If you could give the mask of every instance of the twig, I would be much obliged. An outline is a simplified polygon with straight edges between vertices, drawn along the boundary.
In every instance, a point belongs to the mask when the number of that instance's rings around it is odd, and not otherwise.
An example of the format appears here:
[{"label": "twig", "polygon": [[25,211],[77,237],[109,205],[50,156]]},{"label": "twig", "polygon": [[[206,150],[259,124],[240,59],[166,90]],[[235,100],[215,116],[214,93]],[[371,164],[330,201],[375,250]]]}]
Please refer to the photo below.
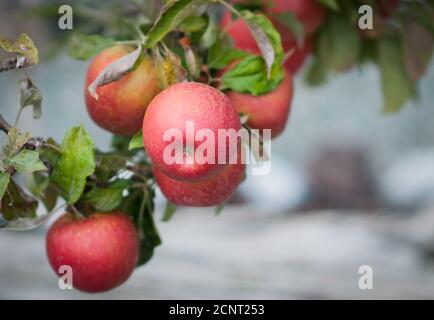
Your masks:
[{"label": "twig", "polygon": [[29,59],[24,59],[24,60],[21,64],[21,61],[20,63],[17,57],[12,57],[14,58],[9,58],[2,61],[0,61],[0,73],[5,71],[21,69],[30,67],[33,65],[27,60]]},{"label": "twig", "polygon": [[[41,147],[50,148],[60,153],[61,151],[58,147],[46,142],[46,140],[42,137],[31,137],[23,147],[24,149],[31,150],[35,150],[41,148]],[[12,127],[3,117],[0,113],[0,131],[2,131],[7,134]]]},{"label": "twig", "polygon": [[8,134],[9,130],[11,129],[11,125],[3,118],[1,114],[0,115],[0,130],[7,134]]}]

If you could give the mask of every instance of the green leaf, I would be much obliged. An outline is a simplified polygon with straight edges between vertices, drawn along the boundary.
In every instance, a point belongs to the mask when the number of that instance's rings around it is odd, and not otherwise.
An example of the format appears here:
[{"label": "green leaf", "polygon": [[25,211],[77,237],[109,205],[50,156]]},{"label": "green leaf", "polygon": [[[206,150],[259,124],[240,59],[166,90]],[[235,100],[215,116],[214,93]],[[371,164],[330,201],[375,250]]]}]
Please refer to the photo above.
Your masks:
[{"label": "green leaf", "polygon": [[86,194],[83,198],[85,202],[93,206],[95,210],[99,211],[106,212],[110,211],[118,207],[121,203],[123,198],[123,194],[124,190],[128,188],[131,184],[130,180],[119,179],[112,183],[106,188],[94,188]]},{"label": "green leaf", "polygon": [[34,84],[30,78],[26,78],[19,81],[20,95],[20,105],[21,109],[28,107],[33,107],[33,119],[37,119],[41,117],[41,107],[43,98],[42,94],[38,88]]},{"label": "green leaf", "polygon": [[215,212],[216,216],[219,216],[224,209],[225,205],[224,203],[222,204],[221,204],[217,206],[216,205]]},{"label": "green leaf", "polygon": [[296,17],[294,13],[289,11],[289,12],[280,13],[275,16],[277,16],[277,20],[282,23],[290,29],[294,36],[297,41],[298,45],[300,45],[303,43],[305,35],[304,27],[300,20]]},{"label": "green leaf", "polygon": [[103,50],[116,44],[116,40],[111,38],[104,37],[99,35],[87,35],[79,33],[74,33],[71,37],[68,44],[68,54],[73,58],[79,60],[87,60],[93,56],[97,54]]},{"label": "green leaf", "polygon": [[206,18],[203,16],[190,16],[188,17],[187,17],[182,21],[178,27],[179,30],[185,33],[190,33],[197,32],[203,30],[207,27],[208,22]]},{"label": "green leaf", "polygon": [[351,23],[346,16],[339,14],[332,14],[324,25],[320,30],[317,50],[323,63],[326,64],[329,69],[336,72],[346,71],[352,67],[359,61],[360,49],[360,42],[358,34],[355,27]]},{"label": "green leaf", "polygon": [[247,10],[240,11],[240,14],[244,21],[248,24],[249,28],[257,43],[266,64],[267,70],[267,77],[270,79],[273,68],[282,68],[282,65],[284,53],[279,32],[274,27],[271,21],[264,14],[255,14]]},{"label": "green leaf", "polygon": [[48,138],[47,140],[46,138],[46,144],[40,149],[39,154],[40,152],[40,157],[47,161],[50,164],[51,168],[55,166],[60,155],[61,146],[52,138]]},{"label": "green leaf", "polygon": [[167,200],[164,212],[162,219],[163,222],[166,222],[170,220],[173,216],[177,208],[177,206],[171,202]]},{"label": "green leaf", "polygon": [[324,84],[327,79],[327,70],[321,60],[316,57],[315,57],[310,65],[308,70],[307,71],[305,79],[308,85],[313,86],[318,86]]},{"label": "green leaf", "polygon": [[25,134],[20,133],[18,129],[14,127],[13,127],[9,130],[8,135],[8,144],[6,148],[5,152],[9,158],[13,156],[15,154],[27,143],[31,136],[29,133],[23,133]]},{"label": "green leaf", "polygon": [[19,54],[26,58],[30,66],[37,64],[39,60],[38,50],[30,37],[26,33],[22,33],[15,42],[9,39],[0,38],[0,48],[8,52],[15,53]]},{"label": "green leaf", "polygon": [[216,41],[211,47],[208,53],[207,62],[209,68],[218,69],[222,69],[228,66],[232,62],[245,57],[249,54],[241,50],[233,48],[230,40],[228,36],[223,36]]},{"label": "green leaf", "polygon": [[143,50],[140,44],[137,49],[115,61],[108,65],[96,78],[93,82],[89,85],[88,90],[90,94],[94,99],[98,100],[98,95],[96,91],[97,87],[105,85],[116,81],[120,79],[136,67],[140,62],[143,55]]},{"label": "green leaf", "polygon": [[20,218],[32,218],[36,217],[36,211],[38,204],[36,200],[28,195],[18,186],[15,183],[11,178],[10,180],[7,189],[1,201],[1,212],[4,218],[9,221],[16,220]]},{"label": "green leaf", "polygon": [[316,1],[323,5],[333,10],[338,11],[340,8],[338,2],[338,0],[318,0]]},{"label": "green leaf", "polygon": [[157,20],[149,32],[146,39],[145,46],[147,48],[152,48],[160,41],[170,32],[174,30],[187,17],[195,15],[198,9],[203,5],[211,1],[207,0],[179,0],[175,2],[171,2],[166,6],[164,7],[162,12]]},{"label": "green leaf", "polygon": [[379,63],[381,71],[384,100],[384,112],[395,112],[401,109],[405,102],[415,94],[414,86],[410,80],[405,68],[404,55],[404,49],[402,39],[399,35],[385,35],[380,39],[379,46]]},{"label": "green leaf", "polygon": [[161,244],[161,240],[155,225],[153,217],[155,192],[150,189],[146,189],[146,193],[140,190],[136,190],[123,200],[122,207],[124,212],[128,212],[132,217],[138,229],[140,241],[140,254],[138,264],[138,266],[142,265],[149,261],[152,258],[155,248]]},{"label": "green leaf", "polygon": [[231,70],[225,73],[222,78],[222,85],[220,89],[223,90],[230,89],[238,92],[249,93],[255,95],[261,95],[273,91],[280,83],[284,77],[284,72],[282,67],[272,69],[271,79],[268,79],[265,62],[262,57],[256,56],[249,56],[245,58]]},{"label": "green leaf", "polygon": [[128,148],[129,150],[141,148],[142,149],[144,148],[142,131],[141,130],[136,134],[135,134],[131,140],[130,140]]},{"label": "green leaf", "polygon": [[405,64],[408,75],[413,82],[418,81],[423,76],[427,69],[432,58],[433,50],[434,36],[426,29],[422,26],[414,22],[410,22],[405,24],[404,32],[403,36],[405,57]]},{"label": "green leaf", "polygon": [[47,210],[50,211],[54,209],[56,205],[59,195],[59,191],[57,187],[53,184],[48,176],[44,175],[40,172],[33,172],[33,180],[31,185],[30,190],[34,196],[38,199],[42,201]]},{"label": "green leaf", "polygon": [[10,174],[8,173],[0,172],[0,201],[3,197],[3,196],[5,193],[9,183],[10,178]]},{"label": "green leaf", "polygon": [[406,10],[404,14],[408,16],[409,15],[413,16],[413,21],[419,23],[429,30],[434,37],[434,4],[429,5],[429,4],[423,2],[413,1],[409,1],[405,3],[406,7]]},{"label": "green leaf", "polygon": [[119,170],[125,168],[126,164],[126,157],[116,153],[104,153],[97,151],[96,156],[96,163],[95,174],[97,178],[99,183],[106,183],[113,177],[117,174]]},{"label": "green leaf", "polygon": [[195,38],[200,38],[199,43],[201,48],[209,49],[217,40],[220,32],[219,24],[216,17],[213,15],[207,15],[208,19],[208,23],[206,29],[205,28],[202,34],[202,32],[198,32],[192,35],[193,42],[195,40],[197,39]]},{"label": "green leaf", "polygon": [[23,173],[27,173],[44,170],[48,170],[44,164],[39,157],[39,152],[30,150],[21,150],[18,154],[7,160],[4,162],[9,165],[14,167],[18,172]]},{"label": "green leaf", "polygon": [[52,174],[52,181],[61,189],[62,195],[68,204],[73,204],[80,198],[84,190],[86,182],[86,178],[94,172],[95,168],[94,144],[89,134],[85,128],[81,126],[70,129],[65,136],[62,143],[61,148],[62,153],[57,161]]}]

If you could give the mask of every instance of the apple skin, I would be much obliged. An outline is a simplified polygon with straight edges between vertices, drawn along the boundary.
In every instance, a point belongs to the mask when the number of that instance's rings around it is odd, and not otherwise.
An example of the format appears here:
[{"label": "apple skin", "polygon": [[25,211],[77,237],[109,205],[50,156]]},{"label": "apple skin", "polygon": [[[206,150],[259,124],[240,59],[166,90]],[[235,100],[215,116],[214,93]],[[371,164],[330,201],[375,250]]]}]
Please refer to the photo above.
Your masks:
[{"label": "apple skin", "polygon": [[140,129],[146,109],[148,105],[156,94],[161,91],[157,77],[156,70],[150,57],[145,56],[137,68],[117,81],[97,88],[96,91],[99,97],[98,101],[89,94],[88,87],[103,70],[111,63],[131,52],[134,48],[127,46],[122,46],[118,45],[104,50],[96,56],[89,66],[86,76],[85,87],[85,100],[88,112],[92,119],[101,127],[113,133],[127,136],[131,136],[137,133]]},{"label": "apple skin", "polygon": [[71,266],[73,271],[73,287],[82,291],[92,293],[106,291],[118,286],[128,279],[136,266],[139,254],[139,238],[135,227],[129,216],[121,212],[112,212],[108,213],[96,213],[87,218],[78,219],[71,213],[67,213],[60,217],[49,229],[46,238],[46,250],[49,262],[56,273],[61,276],[58,272],[60,266],[65,265]]},{"label": "apple skin", "polygon": [[259,96],[231,91],[226,93],[235,109],[240,113],[248,116],[247,125],[254,129],[271,129],[271,136],[274,138],[281,134],[284,130],[289,116],[293,94],[293,84],[292,77],[289,72],[285,72],[285,76],[284,79],[275,90],[269,93]]},{"label": "apple skin", "polygon": [[158,94],[153,100],[149,106],[143,121],[143,139],[145,148],[153,164],[171,178],[179,180],[198,180],[212,175],[223,169],[226,164],[218,164],[218,157],[221,152],[226,152],[227,157],[231,156],[228,142],[225,147],[215,142],[214,162],[201,164],[194,161],[192,165],[185,162],[188,156],[184,153],[184,162],[179,164],[174,163],[169,164],[164,161],[163,151],[173,141],[163,141],[164,132],[169,129],[177,129],[181,131],[184,146],[188,144],[194,144],[194,149],[201,145],[203,141],[194,141],[194,137],[187,137],[186,122],[191,120],[194,124],[194,136],[199,129],[210,129],[217,140],[218,134],[218,129],[234,129],[238,131],[241,127],[239,116],[226,95],[220,91],[205,84],[193,82],[186,82],[173,85]]},{"label": "apple skin", "polygon": [[320,4],[315,0],[273,0],[273,5],[265,10],[270,14],[277,14],[289,12],[293,13],[303,25],[305,33],[308,35],[312,34],[320,27],[324,20],[327,12],[326,8]]},{"label": "apple skin", "polygon": [[[274,25],[281,36],[282,46],[285,52],[294,49],[294,51],[290,57],[286,60],[284,64],[287,70],[294,74],[296,74],[312,51],[313,49],[313,38],[309,36],[305,38],[304,42],[301,47],[297,45],[296,41],[290,30],[282,24],[272,19]],[[234,42],[234,46],[239,49],[244,50],[252,54],[260,54],[260,50],[246,23],[241,19],[232,20],[231,12],[226,12],[221,21],[222,28],[226,28],[229,23],[231,23],[229,27],[227,27],[227,34],[231,37]]]},{"label": "apple skin", "polygon": [[215,206],[223,203],[229,198],[244,179],[245,175],[245,165],[238,161],[236,164],[229,164],[224,169],[212,176],[204,180],[198,181],[183,181],[172,179],[156,168],[154,168],[153,173],[156,181],[160,189],[166,198],[176,205],[195,207],[206,207]]}]

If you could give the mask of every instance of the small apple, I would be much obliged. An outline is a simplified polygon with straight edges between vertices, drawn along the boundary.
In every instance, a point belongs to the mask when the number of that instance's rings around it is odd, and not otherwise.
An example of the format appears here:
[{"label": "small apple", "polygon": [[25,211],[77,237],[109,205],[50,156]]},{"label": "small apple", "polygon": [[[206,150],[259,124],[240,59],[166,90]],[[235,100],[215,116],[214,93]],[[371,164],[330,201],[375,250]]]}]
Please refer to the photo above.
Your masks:
[{"label": "small apple", "polygon": [[[149,106],[143,121],[143,139],[145,148],[154,166],[173,179],[184,180],[196,180],[210,176],[223,169],[227,162],[219,164],[219,154],[231,157],[229,143],[218,143],[219,131],[233,129],[237,132],[241,127],[239,116],[224,93],[206,84],[191,82],[185,82],[170,86],[155,97]],[[200,132],[207,132],[211,134],[214,144],[208,159],[202,163],[196,160],[197,150],[203,142],[207,142],[207,138],[197,137]],[[175,163],[168,161],[167,151],[174,143],[179,148],[182,160]],[[174,131],[179,134],[179,139],[170,137]]]},{"label": "small apple", "polygon": [[74,214],[67,213],[60,217],[49,229],[46,239],[46,249],[49,261],[55,272],[60,276],[59,271],[60,266],[70,266],[72,270],[73,287],[89,293],[107,291],[123,283],[129,278],[137,263],[139,254],[139,239],[135,226],[129,217],[121,212],[111,212],[109,213],[96,213],[87,218],[76,218]]},{"label": "small apple", "polygon": [[98,100],[91,96],[88,90],[89,86],[96,78],[108,65],[131,52],[134,48],[127,46],[118,45],[104,50],[96,56],[89,66],[86,77],[85,86],[85,99],[88,111],[92,119],[101,127],[113,133],[127,136],[131,136],[137,133],[140,129],[147,106],[153,98],[160,90],[160,86],[157,77],[155,68],[150,57],[145,56],[137,68],[117,81],[97,88]]},{"label": "small apple", "polygon": [[224,203],[233,193],[240,183],[244,180],[245,172],[245,165],[238,161],[237,164],[229,164],[224,169],[212,176],[200,181],[182,181],[173,179],[163,173],[159,169],[154,168],[153,173],[159,188],[168,200],[177,205],[197,207],[204,207],[215,206]]},{"label": "small apple", "polygon": [[269,93],[259,96],[231,91],[226,93],[235,109],[240,113],[247,116],[247,125],[254,129],[271,129],[271,137],[274,138],[282,133],[286,125],[290,111],[293,93],[293,85],[292,76],[286,70],[284,79],[275,90]]}]

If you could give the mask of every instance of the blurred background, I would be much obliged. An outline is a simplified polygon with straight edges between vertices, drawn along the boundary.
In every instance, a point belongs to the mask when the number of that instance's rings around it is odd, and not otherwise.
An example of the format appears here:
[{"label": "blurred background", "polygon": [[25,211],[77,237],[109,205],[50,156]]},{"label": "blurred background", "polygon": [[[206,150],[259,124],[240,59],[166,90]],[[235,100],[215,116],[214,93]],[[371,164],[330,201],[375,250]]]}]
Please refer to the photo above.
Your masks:
[{"label": "blurred background", "polygon": [[[180,209],[169,223],[157,223],[163,242],[156,250],[152,262],[137,270],[125,285],[106,294],[90,295],[74,291],[58,289],[57,278],[51,269],[45,256],[44,237],[47,226],[27,233],[0,230],[0,298],[5,299],[77,299],[98,298],[133,299],[234,299],[352,298],[361,299],[407,298],[434,298],[434,87],[434,66],[432,62],[418,85],[419,99],[409,103],[398,113],[384,114],[379,70],[371,64],[331,77],[325,85],[313,88],[304,84],[303,75],[309,64],[309,60],[295,78],[295,92],[289,124],[286,130],[272,145],[272,173],[267,176],[249,176],[219,217],[215,216],[214,209]],[[88,63],[71,59],[62,48],[62,35],[57,28],[57,21],[23,14],[27,8],[43,8],[44,0],[10,1],[0,2],[0,36],[14,38],[26,31],[41,50],[43,62],[28,72],[44,94],[42,119],[34,121],[30,110],[24,111],[18,126],[35,134],[61,140],[67,128],[84,123],[101,150],[108,150],[112,136],[96,126],[90,119],[85,109],[83,93],[84,77]],[[14,121],[19,105],[18,81],[23,76],[19,72],[0,73],[0,111],[5,118]],[[358,286],[361,265],[370,265],[373,270],[373,290],[360,290]],[[164,199],[159,195],[156,215],[161,216],[164,205]]]}]

